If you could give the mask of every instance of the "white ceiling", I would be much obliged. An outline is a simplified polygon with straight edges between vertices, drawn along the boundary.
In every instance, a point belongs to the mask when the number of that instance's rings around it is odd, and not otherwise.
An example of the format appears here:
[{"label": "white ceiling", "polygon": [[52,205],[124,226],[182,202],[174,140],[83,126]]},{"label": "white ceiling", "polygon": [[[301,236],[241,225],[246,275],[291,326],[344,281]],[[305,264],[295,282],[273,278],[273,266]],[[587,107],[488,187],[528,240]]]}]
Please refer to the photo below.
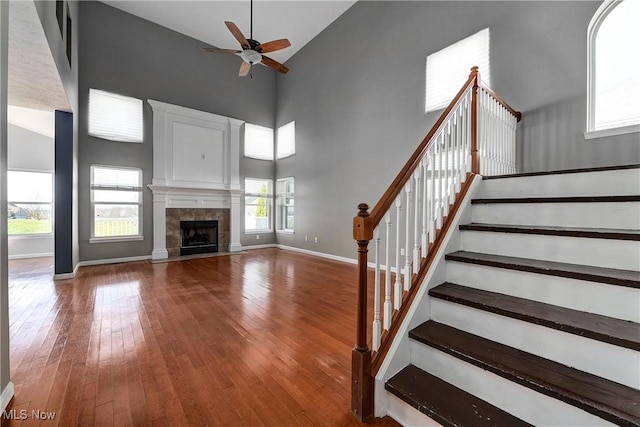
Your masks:
[{"label": "white ceiling", "polygon": [[[118,0],[103,0],[104,3],[202,41],[207,45],[223,48],[239,48],[239,44],[225,26],[224,21],[233,21],[248,39],[250,36],[250,0],[219,1],[190,1],[186,0],[172,1],[144,0],[140,1]],[[288,38],[292,46],[281,51],[270,53],[269,57],[283,63],[310,41],[357,1],[355,0],[287,0],[283,1],[263,0],[255,0],[253,6],[253,39],[263,43],[276,39]]]},{"label": "white ceiling", "polygon": [[9,41],[8,64],[8,104],[15,106],[47,111],[60,110],[71,111],[67,99],[33,2],[29,1],[11,1],[9,11]]}]

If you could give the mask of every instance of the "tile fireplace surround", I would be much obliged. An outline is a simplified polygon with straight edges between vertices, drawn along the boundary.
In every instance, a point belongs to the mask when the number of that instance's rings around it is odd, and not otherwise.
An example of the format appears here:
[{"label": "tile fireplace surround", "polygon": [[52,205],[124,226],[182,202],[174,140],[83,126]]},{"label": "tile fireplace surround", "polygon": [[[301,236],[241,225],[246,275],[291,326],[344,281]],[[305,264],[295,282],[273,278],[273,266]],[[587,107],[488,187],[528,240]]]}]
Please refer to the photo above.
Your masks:
[{"label": "tile fireplace surround", "polygon": [[241,193],[239,175],[239,150],[240,126],[245,122],[235,119],[152,100],[148,100],[153,110],[153,180],[149,187],[153,193],[153,245],[152,260],[159,260],[180,255],[180,220],[219,220],[219,243],[221,252],[235,252],[241,250],[240,239],[240,201]]}]

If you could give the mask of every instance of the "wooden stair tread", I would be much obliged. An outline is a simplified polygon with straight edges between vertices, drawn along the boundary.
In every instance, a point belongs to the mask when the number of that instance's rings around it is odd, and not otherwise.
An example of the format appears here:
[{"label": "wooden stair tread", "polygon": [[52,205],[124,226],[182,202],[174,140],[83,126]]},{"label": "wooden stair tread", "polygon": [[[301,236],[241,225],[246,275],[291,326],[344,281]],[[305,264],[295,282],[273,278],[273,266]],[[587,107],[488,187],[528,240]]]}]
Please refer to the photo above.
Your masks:
[{"label": "wooden stair tread", "polygon": [[640,324],[634,322],[576,310],[512,296],[463,286],[451,283],[445,283],[430,290],[428,295],[441,299],[535,324],[593,339],[622,347],[640,351]]},{"label": "wooden stair tread", "polygon": [[409,333],[411,338],[500,376],[544,394],[568,403],[609,421],[624,426],[640,426],[640,391],[558,363],[433,321],[428,321],[415,328]]},{"label": "wooden stair tread", "polygon": [[470,223],[459,226],[460,230],[476,231],[510,233],[525,234],[560,236],[587,238],[592,238],[624,240],[640,241],[640,230],[629,230],[607,229],[587,228],[565,227],[535,226],[509,225],[495,224]]},{"label": "wooden stair tread", "polygon": [[444,426],[529,426],[531,425],[465,391],[458,388],[430,374],[411,364],[404,368],[386,382],[384,388],[405,402]]},{"label": "wooden stair tread", "polygon": [[480,204],[533,203],[594,203],[613,202],[617,203],[622,202],[635,202],[640,201],[640,195],[627,195],[625,196],[582,196],[560,197],[536,197],[514,198],[487,198],[473,199],[470,204]]},{"label": "wooden stair tread", "polygon": [[503,256],[463,251],[459,251],[445,255],[446,261],[454,261],[535,273],[615,285],[636,288],[640,288],[640,272],[582,265],[515,257]]}]

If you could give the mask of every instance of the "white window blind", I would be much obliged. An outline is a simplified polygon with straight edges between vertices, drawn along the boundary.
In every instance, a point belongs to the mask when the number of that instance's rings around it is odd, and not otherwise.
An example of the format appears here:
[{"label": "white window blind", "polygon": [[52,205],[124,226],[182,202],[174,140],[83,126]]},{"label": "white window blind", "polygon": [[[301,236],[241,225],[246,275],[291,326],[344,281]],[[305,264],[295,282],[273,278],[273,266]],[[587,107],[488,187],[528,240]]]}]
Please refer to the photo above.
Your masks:
[{"label": "white window blind", "polygon": [[273,160],[274,148],[273,129],[268,128],[247,123],[245,124],[244,153],[245,157],[248,157],[263,160]]},{"label": "white window blind", "polygon": [[425,111],[429,112],[444,108],[451,102],[468,77],[473,66],[478,66],[483,82],[490,87],[490,37],[489,28],[486,28],[441,50],[429,55],[426,61],[426,102]]},{"label": "white window blind", "polygon": [[288,157],[295,154],[295,122],[293,121],[289,123],[278,128],[277,137],[277,158],[280,159]]},{"label": "white window blind", "polygon": [[142,100],[115,94],[95,89],[90,89],[89,94],[89,135],[98,137],[114,141],[129,142],[143,142],[143,107]]}]

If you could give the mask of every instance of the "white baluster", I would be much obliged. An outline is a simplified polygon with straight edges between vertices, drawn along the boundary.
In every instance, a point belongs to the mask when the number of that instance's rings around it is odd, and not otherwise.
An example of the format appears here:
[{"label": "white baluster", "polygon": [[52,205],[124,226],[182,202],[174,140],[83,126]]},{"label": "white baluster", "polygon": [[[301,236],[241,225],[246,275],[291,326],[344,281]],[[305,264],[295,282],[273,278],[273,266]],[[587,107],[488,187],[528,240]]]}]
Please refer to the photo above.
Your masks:
[{"label": "white baluster", "polygon": [[421,241],[420,238],[422,225],[420,219],[420,210],[422,205],[421,198],[422,200],[421,175],[422,170],[420,166],[418,166],[414,174],[415,187],[414,188],[414,229],[413,233],[414,237],[413,262],[413,270],[414,274],[418,272],[420,265],[420,245]]},{"label": "white baluster", "polygon": [[444,198],[443,167],[443,131],[438,136],[436,140],[436,145],[439,159],[438,164],[437,190],[438,194],[435,200],[437,206],[436,213],[436,231],[442,228],[443,210],[442,204]]},{"label": "white baluster", "polygon": [[395,249],[396,253],[395,271],[394,298],[394,307],[396,310],[400,308],[402,300],[402,293],[401,272],[402,270],[400,266],[401,238],[402,200],[403,191],[401,191],[396,200],[396,245]]},{"label": "white baluster", "polygon": [[445,162],[442,170],[444,174],[443,187],[443,195],[442,199],[443,207],[443,217],[448,216],[449,206],[449,192],[450,186],[449,171],[450,151],[451,129],[451,121],[448,121],[445,126],[443,143],[444,157]]},{"label": "white baluster", "polygon": [[430,160],[430,178],[429,211],[429,243],[433,243],[435,239],[436,225],[436,182],[437,178],[436,171],[436,143],[433,144],[429,152]]},{"label": "white baluster", "polygon": [[374,231],[375,253],[375,263],[374,286],[374,296],[372,341],[373,351],[378,351],[380,344],[381,329],[380,314],[380,252],[379,248],[380,244],[380,236],[379,229],[377,226]]},{"label": "white baluster", "polygon": [[375,352],[379,348],[381,332],[380,311],[380,239],[380,232],[378,227],[374,230],[375,260],[374,287],[374,306],[373,313],[374,317],[373,324],[373,349]]},{"label": "white baluster", "polygon": [[455,158],[454,177],[455,175],[455,194],[459,193],[461,188],[461,180],[460,171],[462,168],[462,149],[461,151],[462,143],[462,136],[463,124],[462,120],[463,108],[461,103],[458,107],[456,114],[457,121],[456,130]]},{"label": "white baluster", "polygon": [[411,258],[411,246],[412,240],[411,225],[412,205],[411,207],[412,195],[412,181],[410,178],[405,185],[406,197],[406,220],[405,227],[406,225],[405,234],[405,256],[404,279],[404,290],[408,291],[411,286],[412,273]]},{"label": "white baluster", "polygon": [[391,227],[391,208],[387,212],[384,219],[385,223],[385,264],[386,268],[385,273],[385,297],[383,315],[383,326],[385,330],[389,329],[391,323],[392,309],[392,303],[391,296],[392,292],[390,255]]},{"label": "white baluster", "polygon": [[421,255],[422,258],[426,258],[428,251],[428,247],[429,241],[428,237],[429,227],[429,189],[430,185],[428,170],[430,156],[428,152],[422,160],[421,165],[423,172],[423,194],[422,198],[423,202],[422,211],[422,224],[421,247],[422,248]]}]

